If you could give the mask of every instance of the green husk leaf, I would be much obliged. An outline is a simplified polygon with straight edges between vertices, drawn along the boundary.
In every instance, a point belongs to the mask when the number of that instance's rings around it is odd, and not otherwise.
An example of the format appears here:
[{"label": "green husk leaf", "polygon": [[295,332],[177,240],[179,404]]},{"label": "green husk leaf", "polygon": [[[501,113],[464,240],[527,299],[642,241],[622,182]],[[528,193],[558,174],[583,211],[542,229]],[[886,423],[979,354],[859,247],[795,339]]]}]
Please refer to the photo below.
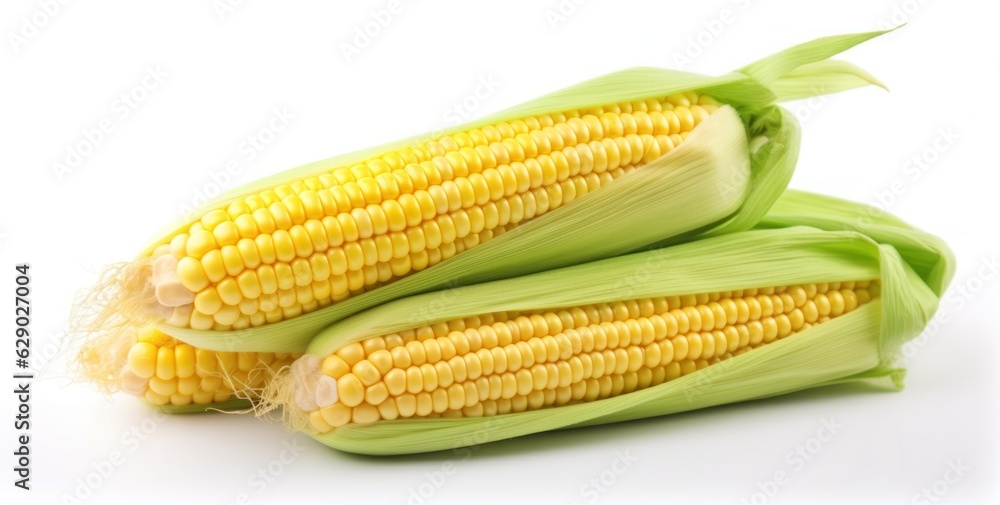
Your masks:
[{"label": "green husk leaf", "polygon": [[[952,267],[950,255],[942,243],[894,218],[883,216],[865,234],[835,217],[865,215],[868,207],[797,192],[779,200],[776,212],[768,215],[757,229],[508,280],[458,288],[394,301],[331,325],[311,342],[308,353],[322,355],[361,338],[485,312],[550,308],[644,297],[731,290],[773,285],[880,278],[882,285],[882,298],[845,315],[772,344],[661,385],[612,398],[577,405],[482,418],[380,421],[366,426],[348,425],[314,437],[333,448],[369,454],[397,454],[448,449],[549,430],[651,417],[727,403],[757,399],[820,386],[854,381],[890,389],[901,389],[904,372],[893,365],[896,350],[908,339],[916,336],[933,314]],[[904,255],[882,239],[895,242],[909,251]],[[922,275],[909,261],[922,263]],[[927,258],[939,258],[932,267]],[[794,207],[798,214],[785,214]]]},{"label": "green husk leaf", "polygon": [[751,228],[762,218],[784,191],[793,174],[797,162],[801,137],[801,131],[798,123],[790,112],[778,106],[768,106],[757,111],[747,128],[750,138],[751,178],[750,189],[739,210],[721,221],[704,228],[687,233],[667,238],[654,244],[648,248],[658,248],[702,238],[718,236]]},{"label": "green husk leaf", "polygon": [[757,225],[757,229],[780,228],[798,225],[813,226],[828,230],[856,231],[866,234],[881,243],[893,246],[938,297],[942,296],[946,287],[954,276],[955,264],[954,254],[944,241],[933,235],[911,226],[902,220],[879,208],[855,203],[829,196],[794,190],[789,190],[779,197],[765,217]]},{"label": "green husk leaf", "polygon": [[773,82],[770,86],[781,102],[837,93],[843,91],[853,89],[871,84],[888,90],[888,87],[869,73],[853,64],[837,60],[824,60],[796,68]]},{"label": "green husk leaf", "polygon": [[828,59],[844,51],[895,29],[824,37],[788,48],[773,55],[746,66],[738,71],[765,85],[770,84],[794,71],[798,68]]}]

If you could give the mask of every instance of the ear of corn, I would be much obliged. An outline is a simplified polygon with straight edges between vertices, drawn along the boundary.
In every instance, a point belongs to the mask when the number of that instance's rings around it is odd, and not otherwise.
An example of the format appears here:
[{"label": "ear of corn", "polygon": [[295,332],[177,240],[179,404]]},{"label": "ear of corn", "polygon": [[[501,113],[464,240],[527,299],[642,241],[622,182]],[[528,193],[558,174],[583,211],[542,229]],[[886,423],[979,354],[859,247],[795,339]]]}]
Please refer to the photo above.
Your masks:
[{"label": "ear of corn", "polygon": [[[579,201],[579,205],[569,205],[560,212],[549,212],[436,265],[370,291],[352,296],[311,313],[242,333],[230,343],[238,350],[301,350],[307,340],[328,322],[395,298],[448,285],[460,285],[514,276],[621,254],[669,237],[712,225],[740,210],[750,186],[751,167],[744,124],[734,110],[726,105],[706,119],[668,156],[663,156]],[[206,347],[219,340],[220,332],[203,332],[162,328],[187,342]],[[797,141],[798,130],[794,122],[783,116],[781,126],[768,133],[781,136],[783,153]]]},{"label": "ear of corn", "polygon": [[[204,212],[170,228],[135,261],[112,271],[83,302],[73,320],[84,340],[79,358],[86,375],[113,390],[129,380],[137,391],[147,373],[124,369],[135,346],[147,355],[153,351],[136,340],[138,330],[147,326],[201,351],[300,353],[311,336],[330,323],[386,301],[442,287],[489,281],[613,256],[654,244],[663,245],[747,229],[759,220],[788,183],[797,156],[799,133],[793,115],[771,104],[782,96],[797,97],[843,90],[878,82],[850,64],[824,65],[824,59],[881,33],[874,32],[813,41],[718,78],[644,67],[627,70],[585,82],[466,125],[307,165],[244,187],[213,201]],[[831,84],[827,89],[813,86],[825,76]]]},{"label": "ear of corn", "polygon": [[759,398],[845,381],[866,381],[890,388],[902,388],[903,371],[893,364],[899,345],[916,335],[932,316],[953,269],[952,254],[940,240],[888,216],[873,218],[872,208],[804,193],[788,192],[757,229],[522,277],[414,296],[391,302],[331,325],[311,341],[308,352],[272,383],[268,399],[284,404],[289,422],[328,446],[360,453],[393,454],[446,449],[559,428],[622,421]]},{"label": "ear of corn", "polygon": [[866,306],[880,296],[880,282],[868,280],[756,288],[693,294],[658,296],[538,310],[493,312],[418,326],[398,332],[373,336],[344,346],[320,360],[312,355],[296,361],[291,369],[296,407],[308,415],[310,428],[323,435],[348,424],[365,425],[379,421],[443,417],[458,418],[483,417],[573,405],[619,396],[662,384],[824,324]]}]

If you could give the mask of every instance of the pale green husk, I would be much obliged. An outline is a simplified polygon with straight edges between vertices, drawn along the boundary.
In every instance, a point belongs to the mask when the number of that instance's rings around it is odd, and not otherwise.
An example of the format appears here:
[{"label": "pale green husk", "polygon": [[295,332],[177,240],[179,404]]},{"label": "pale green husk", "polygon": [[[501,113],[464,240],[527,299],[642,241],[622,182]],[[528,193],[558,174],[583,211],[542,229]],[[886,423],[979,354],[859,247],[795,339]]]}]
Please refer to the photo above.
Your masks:
[{"label": "pale green husk", "polygon": [[788,191],[755,229],[532,275],[419,295],[387,303],[329,326],[310,343],[308,353],[323,356],[351,341],[421,325],[488,312],[553,308],[644,297],[722,291],[801,283],[881,279],[882,297],[850,313],[787,338],[658,386],[612,398],[577,405],[483,418],[383,420],[370,425],[348,425],[314,437],[322,443],[346,451],[370,454],[398,454],[431,451],[484,443],[548,430],[630,420],[773,396],[812,387],[851,381],[866,381],[890,388],[902,388],[903,371],[895,366],[895,354],[904,341],[917,335],[933,315],[939,300],[953,273],[954,260],[945,243],[873,208],[808,193]]},{"label": "pale green husk", "polygon": [[[829,62],[827,58],[884,32],[872,32],[821,39],[794,47],[723,76],[713,77],[656,68],[634,68],[593,79],[464,125],[306,165],[242,187],[214,202],[213,207],[224,207],[233,200],[290,179],[306,177],[425,139],[513,118],[624,101],[646,99],[686,91],[703,91],[736,108],[738,115],[721,110],[697,128],[680,148],[583,198],[533,220],[501,236],[419,273],[319,310],[284,321],[255,328],[228,332],[191,330],[160,324],[158,329],[192,345],[214,350],[300,352],[311,338],[326,325],[389,300],[433,290],[517,276],[623,254],[654,245],[660,246],[749,229],[760,219],[786,187],[798,156],[799,128],[792,114],[772,104],[779,100],[836,92],[879,82],[855,66],[841,62]],[[163,236],[168,238],[188,225],[183,222]]]}]

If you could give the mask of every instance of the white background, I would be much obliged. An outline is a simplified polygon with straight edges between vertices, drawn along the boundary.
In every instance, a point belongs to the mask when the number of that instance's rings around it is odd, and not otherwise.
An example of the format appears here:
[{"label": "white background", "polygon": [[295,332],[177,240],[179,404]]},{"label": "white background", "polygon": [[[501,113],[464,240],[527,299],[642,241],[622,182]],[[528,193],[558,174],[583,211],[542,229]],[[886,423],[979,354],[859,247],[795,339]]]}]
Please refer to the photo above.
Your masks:
[{"label": "white background", "polygon": [[[0,203],[0,285],[11,305],[15,262],[31,262],[35,366],[45,368],[32,388],[32,491],[13,488],[13,395],[2,394],[4,503],[200,503],[282,503],[295,500],[356,503],[405,503],[421,489],[431,502],[660,503],[935,503],[919,496],[926,487],[940,503],[997,503],[999,277],[979,267],[1000,253],[996,183],[1000,76],[995,2],[909,0],[637,2],[565,1],[554,27],[546,11],[559,12],[559,1],[458,2],[405,1],[386,27],[348,61],[342,49],[387,1],[335,2],[245,2],[220,16],[215,2],[70,2],[49,19],[34,0],[16,0],[0,6],[0,69]],[[471,453],[371,458],[340,453],[250,418],[216,415],[159,418],[133,398],[103,399],[92,387],[69,382],[61,357],[48,360],[59,345],[74,291],[92,284],[101,265],[130,258],[160,229],[213,184],[212,176],[233,159],[240,163],[227,188],[309,161],[446,126],[448,110],[472,97],[482,79],[499,83],[474,109],[479,116],[605,72],[637,65],[665,66],[715,74],[731,70],[790,45],[825,35],[871,30],[905,21],[908,27],[844,54],[889,84],[891,94],[874,87],[789,106],[803,121],[804,137],[800,166],[791,185],[879,205],[946,239],[958,254],[959,271],[934,328],[911,351],[908,389],[898,394],[833,389],[631,423],[551,433],[481,447]],[[72,171],[59,178],[52,166],[105,119],[113,128]],[[267,125],[277,108],[295,116],[252,161],[240,144]],[[815,436],[825,418],[843,426],[802,466],[787,456]],[[141,85],[149,67],[167,74],[133,110],[123,119],[119,96]],[[23,17],[48,21],[22,45],[10,37],[25,31]],[[788,476],[772,498],[755,495],[779,470]],[[609,473],[619,452],[636,458],[621,475]],[[967,468],[950,485],[943,482],[950,462]],[[284,444],[299,445],[294,460],[278,463]],[[262,467],[280,474],[270,482],[250,479]],[[105,478],[94,473],[111,458],[120,461]],[[589,480],[615,481],[601,493]],[[916,171],[912,156],[933,160]],[[13,309],[2,324],[12,334]]]}]

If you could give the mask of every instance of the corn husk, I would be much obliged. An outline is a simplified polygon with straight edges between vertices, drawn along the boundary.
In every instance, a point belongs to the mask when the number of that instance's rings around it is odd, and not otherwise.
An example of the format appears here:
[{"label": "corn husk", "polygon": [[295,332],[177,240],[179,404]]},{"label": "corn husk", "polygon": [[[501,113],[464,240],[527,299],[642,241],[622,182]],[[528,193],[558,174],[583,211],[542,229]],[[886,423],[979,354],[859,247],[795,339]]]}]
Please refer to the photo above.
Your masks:
[{"label": "corn husk", "polygon": [[[764,398],[814,387],[849,382],[865,382],[888,389],[902,389],[905,371],[896,364],[897,353],[905,341],[916,336],[932,317],[955,268],[951,252],[941,240],[873,208],[813,194],[791,191],[784,194],[755,229],[522,277],[428,293],[391,302],[335,323],[316,335],[307,352],[321,357],[353,341],[423,325],[495,311],[524,311],[640,298],[735,290],[767,286],[874,279],[881,280],[881,297],[847,314],[768,345],[657,386],[604,400],[493,417],[385,420],[368,425],[347,425],[314,437],[323,444],[346,451],[370,454],[402,454],[448,449],[552,430],[652,417],[735,402]],[[271,400],[289,398],[287,374],[273,382]],[[295,426],[294,406],[286,407],[287,420]]]}]

